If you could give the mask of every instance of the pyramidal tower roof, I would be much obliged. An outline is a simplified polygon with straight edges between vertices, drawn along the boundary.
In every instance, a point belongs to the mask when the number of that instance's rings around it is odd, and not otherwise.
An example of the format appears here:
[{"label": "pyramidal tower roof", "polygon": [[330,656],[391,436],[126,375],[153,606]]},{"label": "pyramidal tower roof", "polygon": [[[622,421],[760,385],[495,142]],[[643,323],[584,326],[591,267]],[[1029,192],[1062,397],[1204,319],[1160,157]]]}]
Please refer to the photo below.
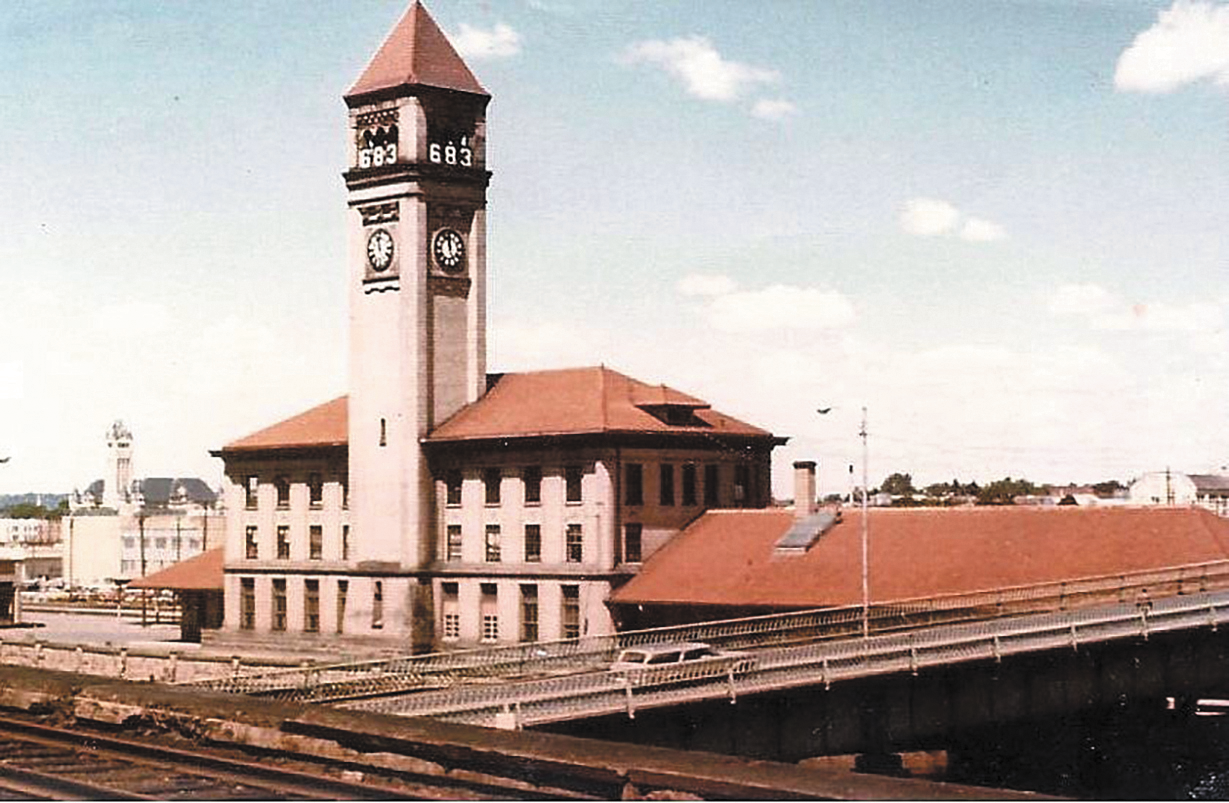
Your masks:
[{"label": "pyramidal tower roof", "polygon": [[484,95],[488,95],[420,2],[415,0],[383,43],[358,80],[346,94],[346,98],[407,86],[428,86]]}]

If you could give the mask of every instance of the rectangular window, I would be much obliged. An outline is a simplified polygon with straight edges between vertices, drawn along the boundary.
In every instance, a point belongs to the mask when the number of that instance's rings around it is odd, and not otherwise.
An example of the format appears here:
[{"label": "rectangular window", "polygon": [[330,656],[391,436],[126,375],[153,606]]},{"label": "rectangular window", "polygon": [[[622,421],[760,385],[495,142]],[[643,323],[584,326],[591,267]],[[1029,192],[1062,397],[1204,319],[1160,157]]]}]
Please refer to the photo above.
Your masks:
[{"label": "rectangular window", "polygon": [[580,613],[579,585],[564,585],[560,587],[562,592],[561,609],[561,621],[562,637],[566,639],[575,639],[581,636]]},{"label": "rectangular window", "polygon": [[347,524],[342,526],[342,545],[341,543],[342,560],[349,560],[350,556],[350,526]]},{"label": "rectangular window", "polygon": [[446,504],[450,506],[459,506],[462,502],[462,491],[463,477],[460,469],[452,469],[447,471],[445,479],[446,491]]},{"label": "rectangular window", "polygon": [[500,547],[500,525],[495,525],[487,524],[485,530],[485,560],[488,562],[498,562],[501,560]]},{"label": "rectangular window", "polygon": [[349,505],[349,487],[347,478],[343,478],[339,480],[342,493],[342,505],[343,509],[348,509]]},{"label": "rectangular window", "polygon": [[661,506],[673,506],[675,502],[674,473],[674,466],[669,464],[661,464],[659,467],[659,500]]},{"label": "rectangular window", "polygon": [[289,525],[278,525],[276,532],[276,536],[277,558],[284,560],[290,558]]},{"label": "rectangular window", "polygon": [[705,464],[704,489],[704,501],[705,507],[719,507],[719,466],[716,464]]},{"label": "rectangular window", "polygon": [[319,581],[314,579],[304,580],[304,632],[319,632]]},{"label": "rectangular window", "polygon": [[524,558],[525,562],[541,562],[541,526],[538,524],[526,524],[524,530]]},{"label": "rectangular window", "polygon": [[501,498],[501,491],[502,477],[501,470],[497,468],[489,468],[484,470],[483,475],[485,502],[488,505],[496,505],[500,504]]},{"label": "rectangular window", "polygon": [[578,503],[583,501],[583,468],[580,466],[566,466],[565,471],[566,502],[573,503]]},{"label": "rectangular window", "polygon": [[639,464],[627,464],[625,472],[625,503],[629,505],[643,505],[643,467]]},{"label": "rectangular window", "polygon": [[583,561],[583,536],[582,525],[578,523],[572,523],[567,525],[566,534],[566,561],[578,563]]},{"label": "rectangular window", "polygon": [[245,508],[252,510],[257,509],[258,505],[258,500],[259,478],[257,475],[250,475],[245,478],[245,484],[244,488],[245,494]]},{"label": "rectangular window", "polygon": [[252,560],[258,559],[259,554],[258,539],[258,528],[255,526],[247,526],[245,534],[245,555],[247,559]]},{"label": "rectangular window", "polygon": [[320,473],[313,473],[308,475],[309,501],[311,507],[316,508],[322,507],[323,501],[323,481]]},{"label": "rectangular window", "polygon": [[276,631],[285,631],[287,622],[287,610],[286,579],[272,579],[272,617],[271,630]]},{"label": "rectangular window", "polygon": [[638,523],[629,523],[625,525],[624,532],[625,561],[631,563],[639,563],[642,559],[642,524]]},{"label": "rectangular window", "polygon": [[255,627],[256,611],[255,582],[254,578],[240,578],[240,629],[252,631]]},{"label": "rectangular window", "polygon": [[454,641],[460,638],[460,621],[458,583],[453,582],[442,583],[442,638],[446,641]]},{"label": "rectangular window", "polygon": [[462,529],[461,525],[448,525],[446,532],[446,560],[451,561],[460,561],[462,558]]},{"label": "rectangular window", "polygon": [[681,504],[684,506],[695,506],[697,503],[697,468],[695,464],[684,464],[681,472],[682,484],[682,497]]},{"label": "rectangular window", "polygon": [[288,477],[284,476],[275,476],[276,502],[278,509],[288,509],[290,502],[290,483]]},{"label": "rectangular window", "polygon": [[336,631],[339,635],[345,632],[345,623],[349,581],[344,579],[338,579],[337,584],[336,611]]},{"label": "rectangular window", "polygon": [[540,467],[532,466],[523,468],[522,477],[524,488],[524,504],[529,505],[541,504],[541,493],[542,471]]},{"label": "rectangular window", "polygon": [[748,505],[749,501],[749,482],[750,468],[747,464],[741,463],[735,466],[734,475],[734,495],[735,505],[739,507],[744,507]]},{"label": "rectangular window", "polygon": [[372,611],[372,616],[371,625],[372,629],[382,629],[383,625],[383,612],[384,602],[382,581],[376,580],[373,584]]},{"label": "rectangular window", "polygon": [[521,618],[520,641],[525,642],[536,642],[539,638],[539,630],[538,621],[539,617],[538,588],[536,584],[522,584],[520,588],[521,596]]},{"label": "rectangular window", "polygon": [[498,609],[497,586],[491,583],[484,583],[480,585],[481,593],[480,609],[481,623],[481,640],[485,642],[496,642],[499,637],[499,626]]},{"label": "rectangular window", "polygon": [[309,559],[316,560],[322,559],[323,545],[323,529],[321,525],[311,525],[309,528]]}]

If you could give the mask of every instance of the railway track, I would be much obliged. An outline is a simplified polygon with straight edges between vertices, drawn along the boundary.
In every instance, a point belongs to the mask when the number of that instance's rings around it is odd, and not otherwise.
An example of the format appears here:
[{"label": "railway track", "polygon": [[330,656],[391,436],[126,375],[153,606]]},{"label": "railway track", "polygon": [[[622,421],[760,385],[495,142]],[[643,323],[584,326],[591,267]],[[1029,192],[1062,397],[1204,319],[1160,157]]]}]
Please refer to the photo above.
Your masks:
[{"label": "railway track", "polygon": [[365,766],[341,776],[348,765],[328,765],[282,757],[255,760],[212,748],[166,746],[166,736],[154,741],[120,737],[100,732],[56,727],[30,719],[0,716],[0,800],[393,800],[416,799],[524,799],[538,797],[522,787],[498,782],[381,772]]}]

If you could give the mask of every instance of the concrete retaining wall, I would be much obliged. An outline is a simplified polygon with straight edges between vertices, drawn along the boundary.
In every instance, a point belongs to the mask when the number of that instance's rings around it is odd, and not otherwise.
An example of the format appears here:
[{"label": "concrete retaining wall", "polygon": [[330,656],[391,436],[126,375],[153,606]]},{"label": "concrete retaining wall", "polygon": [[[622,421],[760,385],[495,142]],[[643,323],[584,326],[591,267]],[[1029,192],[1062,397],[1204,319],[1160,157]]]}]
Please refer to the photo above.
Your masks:
[{"label": "concrete retaining wall", "polygon": [[172,683],[231,676],[243,673],[300,665],[296,662],[223,655],[204,654],[167,648],[82,645],[40,641],[6,641],[0,638],[0,664],[69,672],[108,678]]}]

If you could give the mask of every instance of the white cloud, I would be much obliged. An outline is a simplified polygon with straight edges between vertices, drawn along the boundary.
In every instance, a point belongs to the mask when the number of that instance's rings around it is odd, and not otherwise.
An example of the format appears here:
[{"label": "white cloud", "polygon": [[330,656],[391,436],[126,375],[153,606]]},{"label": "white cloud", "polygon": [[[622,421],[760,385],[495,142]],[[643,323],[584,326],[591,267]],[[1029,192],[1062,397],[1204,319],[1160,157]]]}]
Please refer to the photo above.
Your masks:
[{"label": "white cloud", "polygon": [[1055,314],[1085,315],[1089,316],[1102,314],[1115,306],[1118,302],[1109,292],[1099,285],[1088,283],[1069,283],[1060,286],[1049,303],[1049,310]]},{"label": "white cloud", "polygon": [[966,219],[960,230],[959,238],[972,242],[991,242],[1003,239],[1006,233],[1000,225],[979,218],[971,217]]},{"label": "white cloud", "polygon": [[1221,304],[1202,300],[1183,304],[1173,304],[1164,302],[1130,303],[1098,285],[1072,283],[1060,286],[1048,304],[1049,310],[1056,315],[1069,315],[1083,318],[1090,328],[1114,331],[1139,331],[1190,335],[1192,347],[1203,351],[1227,341],[1225,307]]},{"label": "white cloud", "polygon": [[715,275],[701,274],[691,274],[679,280],[675,288],[682,294],[688,296],[707,296],[724,295],[734,292],[737,288],[736,282],[728,277]]},{"label": "white cloud", "polygon": [[459,32],[448,36],[459,54],[464,58],[479,60],[512,56],[520,53],[520,35],[508,25],[499,23],[489,30],[479,29],[461,22]]},{"label": "white cloud", "polygon": [[782,120],[797,113],[797,106],[790,101],[782,99],[761,99],[754,104],[751,110],[752,115],[761,119],[777,121]]},{"label": "white cloud", "polygon": [[648,63],[659,67],[681,82],[688,93],[701,99],[727,102],[736,100],[756,85],[777,83],[781,75],[775,70],[745,64],[724,59],[707,38],[697,35],[666,40],[648,40],[635,43],[628,47],[623,58],[627,63]]},{"label": "white cloud", "polygon": [[901,226],[907,233],[919,236],[936,236],[950,233],[955,229],[960,218],[958,210],[947,202],[935,199],[921,197],[908,200],[900,218]]},{"label": "white cloud", "polygon": [[1221,85],[1229,85],[1229,5],[1178,0],[1169,9],[1161,11],[1155,24],[1138,35],[1119,57],[1114,76],[1115,87],[1121,91],[1163,93],[1202,79],[1210,79]]},{"label": "white cloud", "polygon": [[760,290],[732,292],[714,297],[705,310],[705,315],[713,328],[728,332],[746,332],[785,329],[809,330],[838,328],[852,323],[856,318],[856,312],[850,300],[839,292],[782,285],[773,285]]},{"label": "white cloud", "polygon": [[966,215],[948,202],[938,199],[923,197],[917,197],[907,200],[900,215],[900,227],[908,234],[924,237],[954,236],[969,242],[991,242],[1003,239],[1007,234],[1000,225],[985,219]]}]

